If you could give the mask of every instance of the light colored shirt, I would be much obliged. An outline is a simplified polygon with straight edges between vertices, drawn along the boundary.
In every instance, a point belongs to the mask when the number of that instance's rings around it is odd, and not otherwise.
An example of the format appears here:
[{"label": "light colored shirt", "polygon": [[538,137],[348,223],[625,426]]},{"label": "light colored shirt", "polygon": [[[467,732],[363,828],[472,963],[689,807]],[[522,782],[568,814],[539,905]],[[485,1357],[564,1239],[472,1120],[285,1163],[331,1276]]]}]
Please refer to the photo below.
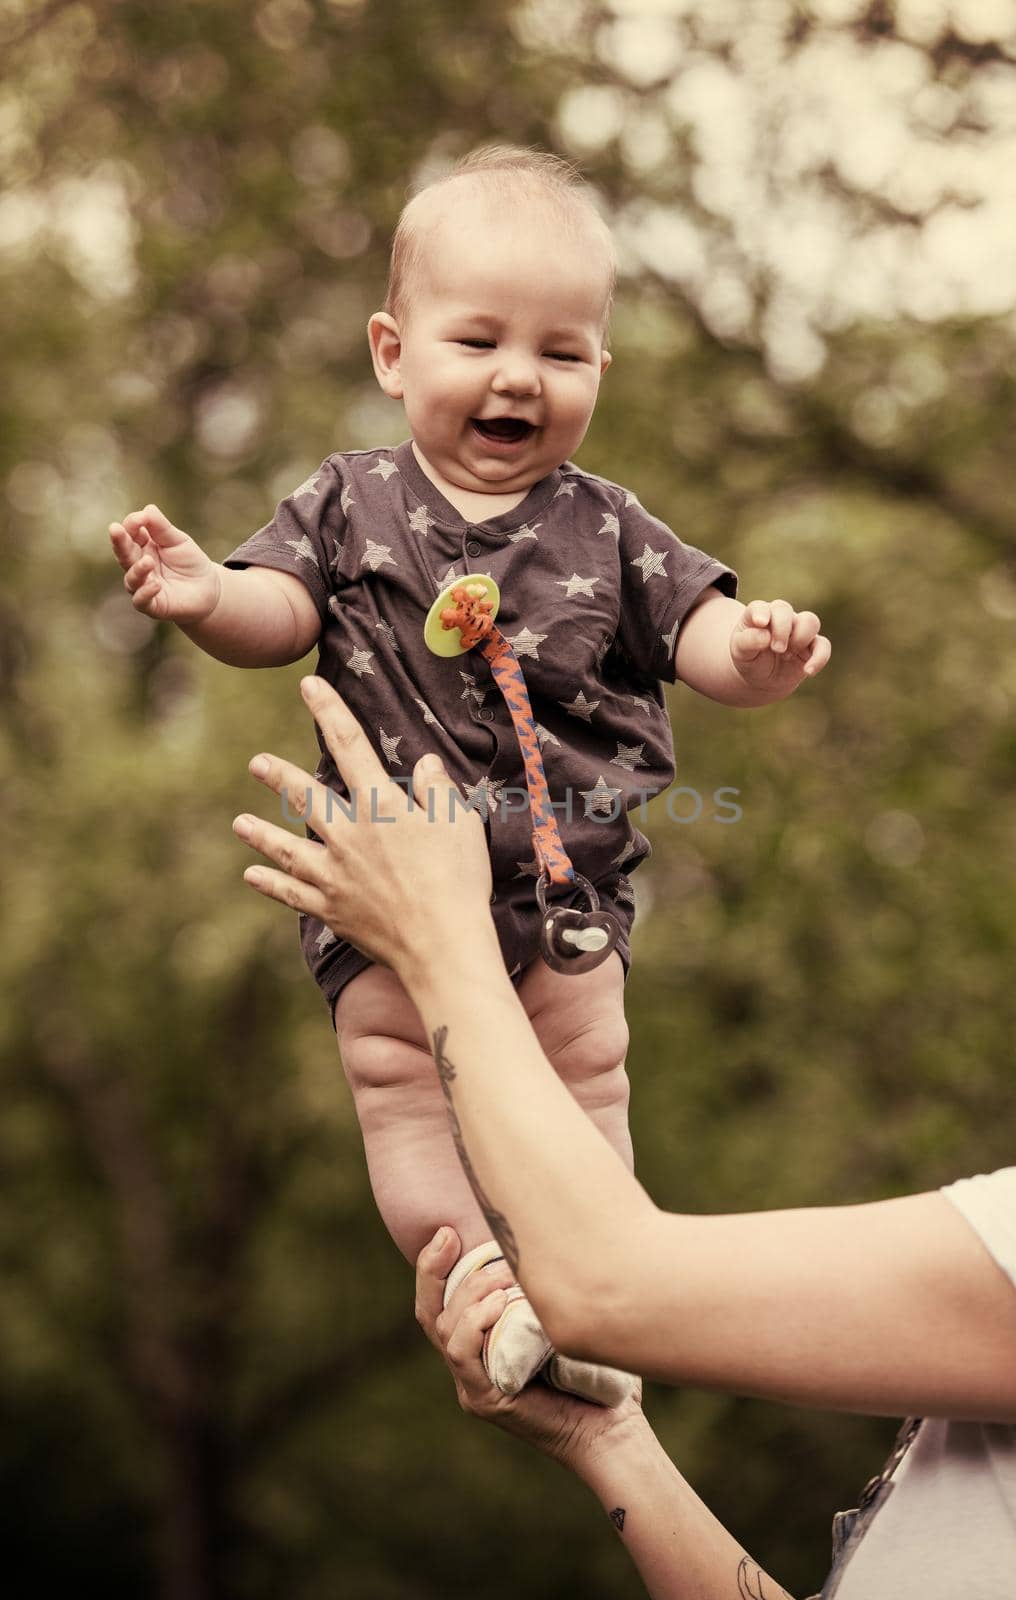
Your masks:
[{"label": "light colored shirt", "polygon": [[[926,1419],[892,1479],[893,1487],[840,1571],[832,1574],[823,1592],[824,1600],[1008,1600],[1016,1595],[1016,1426]],[[1016,1166],[958,1181],[941,1191],[963,1215],[1016,1290]]]}]

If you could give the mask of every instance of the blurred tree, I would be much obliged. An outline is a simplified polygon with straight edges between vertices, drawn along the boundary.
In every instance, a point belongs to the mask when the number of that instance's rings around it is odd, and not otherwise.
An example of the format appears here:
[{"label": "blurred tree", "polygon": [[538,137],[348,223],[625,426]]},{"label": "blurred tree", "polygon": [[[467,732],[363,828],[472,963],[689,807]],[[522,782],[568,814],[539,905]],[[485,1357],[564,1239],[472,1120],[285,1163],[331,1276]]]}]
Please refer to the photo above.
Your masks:
[{"label": "blurred tree", "polygon": [[[160,10],[129,0],[0,7],[0,319],[8,379],[0,393],[0,476],[5,504],[0,635],[5,770],[0,1253],[0,1476],[9,1592],[56,1586],[177,1600],[234,1597],[616,1596],[636,1589],[608,1530],[589,1538],[590,1505],[553,1467],[457,1415],[445,1377],[411,1321],[409,1278],[375,1217],[325,1011],[302,967],[290,918],[244,891],[229,818],[259,801],[244,773],[256,745],[309,761],[314,742],[295,688],[300,672],[234,674],[131,611],[105,539],[108,521],[153,498],[221,558],[328,452],[402,438],[403,422],[373,386],[362,328],[382,293],[387,238],[408,184],[484,139],[536,143],[582,157],[616,225],[625,265],[609,377],[581,459],[740,569],[743,595],[782,593],[821,612],[837,654],[821,683],[765,714],[732,714],[674,691],[680,782],[704,797],[694,824],[652,808],[655,857],[635,878],[642,910],[628,995],[639,1173],[662,1205],[714,1209],[869,1199],[1011,1160],[1013,656],[1014,257],[1004,238],[1016,46],[1001,6],[687,0],[668,6],[372,0],[217,0]],[[653,1391],[649,1409],[679,1463],[743,1541],[791,1586],[818,1586],[831,1514],[866,1478],[892,1425],[813,1416],[741,1400]],[[743,818],[723,825],[711,795],[736,788]]]}]

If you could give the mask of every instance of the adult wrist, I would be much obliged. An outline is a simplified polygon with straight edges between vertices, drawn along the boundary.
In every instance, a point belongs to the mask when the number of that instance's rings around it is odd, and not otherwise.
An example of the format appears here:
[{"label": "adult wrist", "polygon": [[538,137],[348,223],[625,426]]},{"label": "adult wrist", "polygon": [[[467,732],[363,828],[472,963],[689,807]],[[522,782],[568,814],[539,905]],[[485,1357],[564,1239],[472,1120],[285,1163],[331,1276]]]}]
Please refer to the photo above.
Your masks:
[{"label": "adult wrist", "polygon": [[595,1436],[578,1439],[558,1457],[593,1493],[603,1500],[609,1499],[622,1483],[644,1471],[647,1459],[662,1452],[662,1448],[644,1414],[640,1410]]},{"label": "adult wrist", "polygon": [[471,992],[468,987],[473,974],[478,985],[487,985],[498,970],[507,978],[494,924],[487,907],[479,906],[474,913],[459,914],[447,925],[439,916],[425,923],[415,912],[408,923],[408,937],[400,954],[393,958],[393,964],[406,990],[417,1003],[451,984],[458,1005]]}]

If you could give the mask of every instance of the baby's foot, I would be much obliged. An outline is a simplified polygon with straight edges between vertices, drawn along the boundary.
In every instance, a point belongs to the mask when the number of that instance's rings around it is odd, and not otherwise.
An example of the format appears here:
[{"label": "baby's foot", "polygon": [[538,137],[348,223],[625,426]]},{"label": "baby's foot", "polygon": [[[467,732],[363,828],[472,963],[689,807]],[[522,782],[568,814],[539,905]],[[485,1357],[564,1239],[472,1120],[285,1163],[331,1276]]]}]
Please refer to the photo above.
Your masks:
[{"label": "baby's foot", "polygon": [[[485,1335],[482,1356],[484,1367],[490,1381],[507,1395],[514,1395],[540,1373],[551,1386],[606,1407],[617,1405],[631,1393],[638,1381],[629,1374],[613,1368],[560,1356],[554,1350],[521,1286],[517,1285],[507,1291],[508,1301],[499,1319]],[[460,1259],[448,1278],[444,1299],[445,1306],[460,1283],[472,1273],[503,1259],[499,1246],[492,1240],[475,1248]]]},{"label": "baby's foot", "polygon": [[[485,1334],[482,1352],[483,1365],[490,1381],[505,1394],[515,1395],[538,1374],[552,1353],[552,1347],[522,1288],[517,1284],[507,1291],[507,1303],[499,1319]],[[503,1259],[500,1246],[492,1240],[473,1249],[459,1259],[448,1278],[444,1298],[446,1307],[455,1289],[472,1273]]]},{"label": "baby's foot", "polygon": [[617,1406],[635,1390],[638,1382],[635,1376],[621,1369],[573,1359],[554,1353],[542,1371],[543,1378],[550,1386],[609,1408]]}]

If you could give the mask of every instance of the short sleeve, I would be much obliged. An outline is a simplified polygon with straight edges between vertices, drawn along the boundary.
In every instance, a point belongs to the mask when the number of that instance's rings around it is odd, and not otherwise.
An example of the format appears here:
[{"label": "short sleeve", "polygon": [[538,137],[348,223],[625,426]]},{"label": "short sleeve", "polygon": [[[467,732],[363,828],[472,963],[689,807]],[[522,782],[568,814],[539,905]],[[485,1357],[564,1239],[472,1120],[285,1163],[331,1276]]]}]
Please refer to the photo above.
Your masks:
[{"label": "short sleeve", "polygon": [[223,562],[223,566],[242,569],[254,565],[292,573],[302,580],[324,620],[333,586],[333,576],[340,558],[345,527],[344,486],[340,461],[330,456],[310,477],[279,504],[271,521],[234,550]]},{"label": "short sleeve", "polygon": [[960,1212],[978,1235],[997,1263],[1016,1286],[1016,1166],[959,1180],[940,1190]]},{"label": "short sleeve", "polygon": [[640,676],[648,680],[675,681],[674,652],[679,626],[707,587],[713,585],[730,597],[736,596],[738,578],[732,570],[708,554],[681,541],[665,523],[647,513],[630,494],[618,516],[618,536],[621,577],[620,617],[616,644]]}]

